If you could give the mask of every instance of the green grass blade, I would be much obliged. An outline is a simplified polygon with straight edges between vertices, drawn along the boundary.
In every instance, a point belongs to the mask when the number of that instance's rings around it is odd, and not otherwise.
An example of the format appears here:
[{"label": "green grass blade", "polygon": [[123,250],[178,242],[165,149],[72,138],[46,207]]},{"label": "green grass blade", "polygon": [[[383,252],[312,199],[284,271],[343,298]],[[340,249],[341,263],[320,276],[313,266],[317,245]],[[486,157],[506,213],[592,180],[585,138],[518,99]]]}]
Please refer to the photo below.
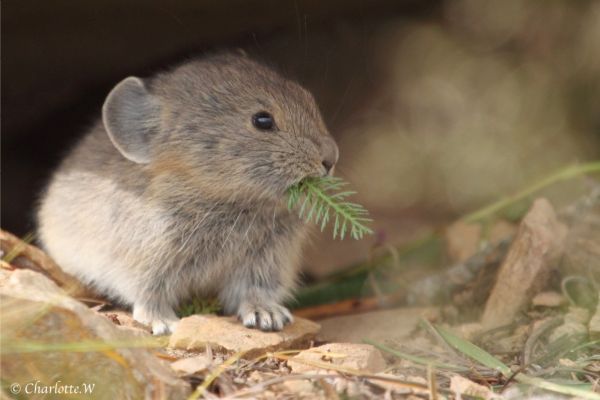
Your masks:
[{"label": "green grass blade", "polygon": [[479,362],[483,365],[496,370],[503,374],[505,377],[509,377],[513,374],[510,368],[499,360],[484,350],[470,342],[463,339],[455,335],[448,330],[441,327],[435,327],[435,329],[444,340],[454,348],[460,352]]},{"label": "green grass blade", "polygon": [[[481,364],[499,371],[503,375],[508,379],[513,374],[510,368],[495,357],[474,344],[459,337],[447,330],[441,327],[435,327],[436,330],[445,341],[460,352],[477,361]],[[596,400],[600,400],[600,394],[581,388],[557,383],[520,373],[513,377],[518,382],[538,387],[538,388],[554,392],[573,396],[577,396],[584,399]]]},{"label": "green grass blade", "polygon": [[467,372],[470,370],[468,368],[453,364],[440,362],[436,360],[427,359],[422,357],[416,356],[396,350],[385,345],[368,339],[363,339],[363,342],[370,344],[385,352],[386,352],[402,359],[405,359],[420,365],[431,365],[436,368],[449,370],[457,372]]}]

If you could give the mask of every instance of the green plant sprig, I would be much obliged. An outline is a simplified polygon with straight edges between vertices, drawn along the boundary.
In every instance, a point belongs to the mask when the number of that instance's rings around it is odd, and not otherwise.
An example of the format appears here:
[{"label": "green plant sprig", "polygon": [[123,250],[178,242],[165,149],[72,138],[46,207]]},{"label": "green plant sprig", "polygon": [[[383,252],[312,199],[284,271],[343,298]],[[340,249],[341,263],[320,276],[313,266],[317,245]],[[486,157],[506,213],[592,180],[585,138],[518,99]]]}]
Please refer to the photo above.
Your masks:
[{"label": "green plant sprig", "polygon": [[329,221],[333,220],[333,238],[344,239],[347,233],[356,240],[362,239],[366,235],[374,232],[366,225],[373,220],[368,217],[368,212],[363,206],[345,200],[356,192],[347,190],[339,191],[348,184],[340,178],[334,177],[325,177],[323,178],[307,178],[288,189],[288,209],[291,211],[301,203],[299,210],[299,217],[307,222],[313,221],[323,231]]}]

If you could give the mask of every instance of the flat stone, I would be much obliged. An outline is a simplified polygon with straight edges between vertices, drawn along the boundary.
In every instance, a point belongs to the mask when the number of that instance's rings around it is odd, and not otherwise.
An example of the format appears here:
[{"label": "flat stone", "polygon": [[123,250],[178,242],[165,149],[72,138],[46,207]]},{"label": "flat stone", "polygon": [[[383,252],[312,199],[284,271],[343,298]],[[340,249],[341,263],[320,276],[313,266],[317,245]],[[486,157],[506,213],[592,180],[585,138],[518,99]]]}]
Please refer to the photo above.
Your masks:
[{"label": "flat stone", "polygon": [[550,291],[546,291],[537,294],[533,297],[532,302],[533,306],[553,308],[559,307],[566,304],[566,300],[564,296],[558,292]]},{"label": "flat stone", "polygon": [[195,351],[204,351],[208,345],[213,351],[232,353],[243,351],[245,359],[262,355],[268,352],[293,348],[298,348],[308,345],[310,341],[314,339],[320,328],[319,324],[302,318],[296,317],[293,323],[285,327],[281,332],[264,332],[259,330],[246,328],[234,317],[224,317],[212,315],[195,315],[181,319],[177,328],[170,338],[169,347]]},{"label": "flat stone", "polygon": [[516,237],[497,275],[495,284],[486,304],[482,319],[482,323],[485,329],[491,329],[511,323],[519,312],[530,304],[532,298],[545,287],[549,279],[553,261],[562,253],[564,239],[567,231],[564,225],[559,222],[551,205],[546,199],[538,199],[533,204],[526,216],[522,220]]},{"label": "flat stone", "polygon": [[358,314],[328,318],[319,321],[322,327],[321,331],[317,337],[318,340],[328,342],[339,342],[362,343],[364,339],[369,339],[380,342],[389,341],[400,342],[409,338],[422,317],[427,319],[434,318],[438,313],[437,308],[419,307],[406,307],[393,309],[375,311]]},{"label": "flat stone", "polygon": [[177,372],[184,375],[189,375],[206,370],[210,367],[212,363],[212,359],[205,354],[194,356],[180,359],[171,363],[171,368]]},{"label": "flat stone", "polygon": [[[166,362],[159,359],[148,349],[142,346],[157,347],[156,339],[139,336],[118,328],[110,321],[69,296],[53,282],[42,274],[28,270],[16,270],[9,273],[8,279],[0,279],[0,321],[3,328],[3,354],[0,364],[4,380],[23,386],[37,380],[51,385],[58,384],[93,387],[93,392],[88,392],[90,398],[136,399],[153,398],[186,399],[190,391],[190,385],[177,377]],[[20,347],[33,345],[57,346],[66,350],[24,352]],[[80,346],[83,341],[91,346],[113,344],[113,347],[87,351],[69,351],[70,347]]]},{"label": "flat stone", "polygon": [[319,367],[322,364],[331,364],[332,366],[341,367],[368,373],[377,373],[383,371],[386,367],[386,363],[380,351],[372,345],[367,344],[345,343],[331,343],[305,350],[288,360],[287,364],[294,373],[305,373]]}]

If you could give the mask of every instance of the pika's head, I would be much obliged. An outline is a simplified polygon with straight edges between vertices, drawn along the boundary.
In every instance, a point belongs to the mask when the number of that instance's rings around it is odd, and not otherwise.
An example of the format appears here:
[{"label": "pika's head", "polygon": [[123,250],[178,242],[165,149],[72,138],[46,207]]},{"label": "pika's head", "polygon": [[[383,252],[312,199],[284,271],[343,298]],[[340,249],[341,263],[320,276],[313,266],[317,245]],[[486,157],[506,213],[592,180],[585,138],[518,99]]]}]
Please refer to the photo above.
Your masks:
[{"label": "pika's head", "polygon": [[324,176],[330,174],[338,158],[338,147],[328,132],[312,95],[295,82],[285,79],[270,69],[242,55],[219,54],[186,63],[148,80],[130,77],[117,84],[107,97],[103,107],[103,122],[110,139],[123,156],[132,162],[146,165],[149,170],[169,178],[192,191],[212,187],[213,194],[230,198],[237,195],[280,198],[287,188],[307,176]]}]

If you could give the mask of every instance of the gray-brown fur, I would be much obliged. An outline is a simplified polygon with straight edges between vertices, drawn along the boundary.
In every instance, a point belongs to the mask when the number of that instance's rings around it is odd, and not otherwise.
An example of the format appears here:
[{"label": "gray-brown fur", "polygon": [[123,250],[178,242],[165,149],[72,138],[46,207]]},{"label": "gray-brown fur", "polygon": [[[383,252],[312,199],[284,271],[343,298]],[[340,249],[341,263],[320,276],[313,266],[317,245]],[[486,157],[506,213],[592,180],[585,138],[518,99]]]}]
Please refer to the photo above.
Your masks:
[{"label": "gray-brown fur", "polygon": [[[227,313],[237,314],[246,326],[279,330],[292,319],[290,313],[281,305],[293,288],[306,226],[286,208],[286,188],[307,176],[320,176],[328,173],[322,162],[337,162],[337,147],[327,131],[312,96],[303,88],[244,56],[228,54],[218,54],[189,62],[144,81],[132,77],[117,85],[105,102],[103,116],[67,157],[54,175],[43,197],[38,214],[41,243],[64,269],[119,302],[133,306],[134,319],[152,325],[154,333],[166,333],[173,330],[177,321],[174,309],[193,295],[218,296]],[[261,131],[252,125],[252,114],[265,110],[273,115],[277,128],[272,131]]]}]

